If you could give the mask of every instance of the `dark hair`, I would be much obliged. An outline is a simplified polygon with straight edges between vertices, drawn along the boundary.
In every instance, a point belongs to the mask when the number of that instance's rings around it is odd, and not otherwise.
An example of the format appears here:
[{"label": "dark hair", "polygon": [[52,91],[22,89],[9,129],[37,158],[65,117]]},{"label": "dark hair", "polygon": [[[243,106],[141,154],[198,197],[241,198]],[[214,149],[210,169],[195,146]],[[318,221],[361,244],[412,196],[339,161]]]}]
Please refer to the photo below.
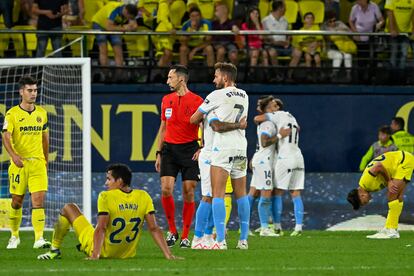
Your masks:
[{"label": "dark hair", "polygon": [[256,28],[255,24],[251,21],[250,14],[251,12],[256,10],[257,12],[258,10],[259,16],[259,24],[261,24],[260,11],[257,6],[250,6],[248,10],[246,19],[246,23],[249,29],[256,29]]},{"label": "dark hair", "polygon": [[25,87],[25,85],[34,85],[38,83],[38,82],[34,77],[27,75],[25,75],[21,77],[18,83],[19,83],[19,89],[21,89]]},{"label": "dark hair", "polygon": [[284,2],[282,1],[273,1],[272,4],[272,11],[274,12],[280,9],[285,6]]},{"label": "dark hair", "polygon": [[198,6],[192,6],[189,10],[189,14],[188,12],[189,15],[194,12],[198,12],[201,16],[201,12]]},{"label": "dark hair", "polygon": [[274,97],[270,95],[266,96],[265,95],[263,99],[260,99],[260,103],[259,104],[261,112],[265,113],[265,110],[267,106],[270,102],[274,100]]},{"label": "dark hair", "polygon": [[315,17],[313,13],[312,12],[308,12],[304,14],[303,18],[304,18],[309,15],[313,15],[312,16],[315,20]]},{"label": "dark hair", "polygon": [[283,100],[281,100],[277,98],[274,99],[279,107],[279,110],[283,110],[284,105],[282,101]]},{"label": "dark hair", "polygon": [[175,73],[184,77],[186,82],[189,78],[189,73],[188,69],[185,65],[177,64],[170,67],[170,70],[175,70]]},{"label": "dark hair", "polygon": [[337,16],[335,11],[333,10],[328,10],[325,14],[325,21],[329,21],[331,19],[336,18],[336,16]]},{"label": "dark hair", "polygon": [[127,4],[126,6],[125,4],[125,8],[128,13],[129,14],[135,17],[138,15],[138,9],[136,5],[131,4]]},{"label": "dark hair", "polygon": [[108,166],[106,170],[107,172],[111,171],[111,175],[115,178],[113,179],[117,179],[121,178],[123,182],[126,186],[130,186],[132,177],[132,173],[130,168],[126,165],[124,164],[118,163],[116,164],[112,164]]},{"label": "dark hair", "polygon": [[403,130],[405,125],[405,122],[403,118],[401,117],[395,117],[391,119],[393,120],[391,121],[393,121],[399,126],[399,130]]},{"label": "dark hair", "polygon": [[384,125],[382,126],[377,130],[380,132],[384,133],[388,135],[391,135],[392,133],[391,129],[388,125]]},{"label": "dark hair", "polygon": [[231,81],[235,82],[237,78],[237,67],[233,64],[231,63],[219,62],[215,64],[214,69],[216,70],[220,70],[220,72],[226,75]]},{"label": "dark hair", "polygon": [[353,189],[348,193],[347,200],[353,207],[354,210],[358,210],[360,208],[361,204],[358,193],[358,189]]}]

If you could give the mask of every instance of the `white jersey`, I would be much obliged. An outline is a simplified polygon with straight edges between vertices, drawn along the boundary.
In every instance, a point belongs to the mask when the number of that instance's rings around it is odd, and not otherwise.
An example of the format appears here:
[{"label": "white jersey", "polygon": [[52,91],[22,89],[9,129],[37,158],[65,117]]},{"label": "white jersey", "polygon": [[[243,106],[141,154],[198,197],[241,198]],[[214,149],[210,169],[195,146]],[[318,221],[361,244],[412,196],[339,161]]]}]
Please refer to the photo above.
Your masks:
[{"label": "white jersey", "polygon": [[299,140],[299,126],[294,116],[288,112],[284,111],[278,111],[271,113],[266,113],[267,119],[276,125],[278,129],[283,128],[291,128],[291,134],[279,140],[278,145],[278,154],[283,156],[287,154],[294,153],[300,150],[298,146]]},{"label": "white jersey", "polygon": [[[207,114],[214,111],[215,117],[210,119],[210,123],[214,119],[224,122],[232,123],[237,122],[243,117],[247,117],[248,111],[248,96],[245,91],[234,87],[229,87],[217,90],[210,93],[207,97],[204,102],[199,108],[202,113]],[[245,130],[239,129],[220,133],[216,132],[214,135],[213,144],[213,151],[230,150],[228,149],[247,150],[247,141],[245,135]]]},{"label": "white jersey", "polygon": [[216,116],[214,112],[211,112],[206,115],[205,114],[203,125],[203,146],[202,151],[208,151],[208,152],[212,151],[213,140],[214,138],[215,133],[209,124],[211,120],[211,119],[216,118]]},{"label": "white jersey", "polygon": [[261,124],[257,126],[258,148],[256,152],[253,157],[252,162],[254,164],[273,162],[273,160],[275,153],[275,144],[273,144],[267,147],[263,147],[262,143],[261,142],[261,137],[262,135],[266,135],[269,137],[276,135],[276,126],[270,121],[266,121],[261,123]]}]

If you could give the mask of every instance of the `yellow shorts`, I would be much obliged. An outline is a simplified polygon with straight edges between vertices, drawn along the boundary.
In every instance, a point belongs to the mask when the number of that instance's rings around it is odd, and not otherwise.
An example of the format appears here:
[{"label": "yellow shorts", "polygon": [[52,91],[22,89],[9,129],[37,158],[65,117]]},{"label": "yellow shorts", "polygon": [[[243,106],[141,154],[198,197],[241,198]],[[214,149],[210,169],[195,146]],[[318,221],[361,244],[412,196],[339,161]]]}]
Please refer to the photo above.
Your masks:
[{"label": "yellow shorts", "polygon": [[41,191],[48,191],[48,183],[47,170],[45,162],[43,159],[31,158],[33,159],[27,159],[23,161],[23,167],[21,168],[17,167],[12,161],[8,169],[9,183],[9,190],[10,194],[20,195],[24,195],[28,187],[30,193],[33,193]]},{"label": "yellow shorts", "polygon": [[226,188],[225,192],[226,194],[230,194],[233,193],[233,188],[231,183],[231,179],[229,176],[226,183]]},{"label": "yellow shorts", "polygon": [[87,256],[91,256],[93,250],[93,246],[94,228],[91,223],[87,220],[85,216],[82,215],[80,216],[74,220],[73,224],[73,228],[78,239],[80,243],[80,247],[79,249],[80,251],[85,253]]},{"label": "yellow shorts", "polygon": [[157,39],[155,44],[157,51],[164,51],[165,49],[168,50],[172,51],[175,39],[174,38],[170,38],[166,36],[159,36]]},{"label": "yellow shorts", "polygon": [[412,177],[414,166],[414,156],[408,152],[403,152],[404,156],[404,160],[402,160],[402,162],[397,168],[393,178],[401,180],[406,179],[404,180],[410,181]]}]

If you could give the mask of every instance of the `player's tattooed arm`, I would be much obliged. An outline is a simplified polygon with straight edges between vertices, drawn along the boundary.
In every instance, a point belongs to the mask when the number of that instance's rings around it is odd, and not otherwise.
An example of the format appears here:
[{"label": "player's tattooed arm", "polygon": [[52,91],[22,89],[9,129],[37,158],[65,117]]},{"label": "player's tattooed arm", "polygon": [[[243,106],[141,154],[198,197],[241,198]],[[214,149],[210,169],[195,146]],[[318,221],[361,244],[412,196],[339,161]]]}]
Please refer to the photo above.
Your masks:
[{"label": "player's tattooed arm", "polygon": [[276,143],[281,139],[291,134],[291,129],[289,128],[282,128],[279,130],[279,134],[273,136],[269,136],[265,134],[262,134],[261,137],[261,143],[263,147],[267,147],[275,143]]},{"label": "player's tattooed arm", "polygon": [[221,133],[230,131],[238,129],[246,129],[247,127],[247,122],[246,117],[242,117],[239,122],[231,123],[226,122],[222,122],[218,120],[214,120],[210,122],[210,125],[214,131]]}]

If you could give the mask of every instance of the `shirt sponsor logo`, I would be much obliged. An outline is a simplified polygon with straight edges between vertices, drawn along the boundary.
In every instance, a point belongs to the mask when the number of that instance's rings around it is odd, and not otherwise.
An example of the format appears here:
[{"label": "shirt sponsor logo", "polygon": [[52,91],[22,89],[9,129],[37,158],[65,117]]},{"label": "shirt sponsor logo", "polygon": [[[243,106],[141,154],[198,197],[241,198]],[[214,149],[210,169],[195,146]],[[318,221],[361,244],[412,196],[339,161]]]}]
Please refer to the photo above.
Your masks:
[{"label": "shirt sponsor logo", "polygon": [[165,116],[168,120],[169,119],[172,117],[172,108],[166,108],[165,112]]},{"label": "shirt sponsor logo", "polygon": [[27,132],[38,131],[42,131],[42,127],[40,126],[23,126],[25,127],[20,127],[20,132]]}]

